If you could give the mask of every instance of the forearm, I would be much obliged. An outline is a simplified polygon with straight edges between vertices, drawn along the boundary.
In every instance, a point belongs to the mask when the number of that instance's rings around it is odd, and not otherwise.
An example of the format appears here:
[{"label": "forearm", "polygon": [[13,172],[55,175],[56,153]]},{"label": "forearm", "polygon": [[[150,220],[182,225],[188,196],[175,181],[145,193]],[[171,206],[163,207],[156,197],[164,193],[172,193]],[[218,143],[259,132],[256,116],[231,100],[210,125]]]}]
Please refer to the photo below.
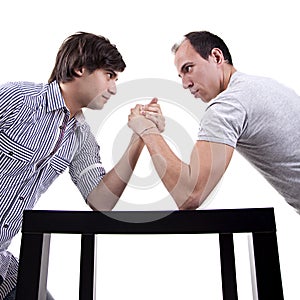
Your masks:
[{"label": "forearm", "polygon": [[165,121],[161,113],[159,106],[157,106],[156,114],[151,114],[149,108],[147,113],[145,112],[141,114],[147,118],[143,118],[140,113],[140,106],[137,106],[130,112],[128,126],[142,138],[148,149],[157,172],[163,183],[173,198],[180,209],[193,209],[199,206],[207,194],[205,189],[207,177],[210,171],[208,166],[201,167],[201,169],[205,171],[200,173],[200,157],[197,148],[194,147],[189,165],[180,160],[173,152],[163,138],[160,133],[163,132],[165,125]]},{"label": "forearm", "polygon": [[146,135],[142,137],[151,155],[155,167],[163,183],[175,201],[179,209],[194,209],[198,208],[211,192],[214,188],[224,173],[232,156],[233,148],[225,145],[202,141],[198,141],[195,145],[191,153],[189,164],[182,162],[172,151],[161,135]]},{"label": "forearm", "polygon": [[[139,105],[130,111],[128,126],[142,138],[148,149],[157,172],[163,183],[175,201],[179,209],[195,209],[199,207],[216,185],[224,173],[230,161],[234,148],[225,144],[202,141],[196,142],[192,151],[189,164],[184,163],[175,155],[161,135],[164,128],[164,119],[159,108],[156,115],[152,115],[151,122],[145,118],[142,118],[139,113]],[[146,112],[145,116],[150,119],[149,117]]]},{"label": "forearm", "polygon": [[197,185],[198,176],[197,172],[198,168],[192,168],[177,157],[170,148],[161,135],[144,135],[143,139],[147,147],[152,159],[153,163],[158,174],[166,188],[173,198],[178,208],[181,208],[187,200],[191,198],[195,189],[196,183]]},{"label": "forearm", "polygon": [[119,161],[112,170],[110,170],[96,187],[89,195],[87,201],[91,208],[95,210],[110,210],[114,207],[121,196],[128,183],[130,179],[139,157],[144,146],[144,142],[137,135],[133,135],[130,142],[128,147],[123,155]]}]

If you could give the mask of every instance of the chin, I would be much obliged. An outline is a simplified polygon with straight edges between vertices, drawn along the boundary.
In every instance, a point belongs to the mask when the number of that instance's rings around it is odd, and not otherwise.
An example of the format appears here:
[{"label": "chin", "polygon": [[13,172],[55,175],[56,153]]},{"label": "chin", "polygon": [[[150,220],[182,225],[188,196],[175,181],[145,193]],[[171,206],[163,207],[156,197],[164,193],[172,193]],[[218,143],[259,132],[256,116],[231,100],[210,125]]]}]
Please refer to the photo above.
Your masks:
[{"label": "chin", "polygon": [[206,103],[207,101],[203,98],[199,96],[195,96],[195,99],[200,100],[201,100],[201,101]]},{"label": "chin", "polygon": [[105,105],[88,105],[87,108],[93,110],[102,110],[104,106]]},{"label": "chin", "polygon": [[200,101],[207,103],[205,102],[209,102],[207,100],[202,97],[198,95],[193,96],[196,98],[194,99],[197,99],[202,100]]},{"label": "chin", "polygon": [[207,103],[209,102],[213,99],[211,97],[207,98],[201,97],[196,97],[199,98],[202,102]]},{"label": "chin", "polygon": [[91,101],[87,107],[88,108],[94,110],[99,110],[103,109],[104,106],[106,102],[102,101],[92,101],[92,103]]}]

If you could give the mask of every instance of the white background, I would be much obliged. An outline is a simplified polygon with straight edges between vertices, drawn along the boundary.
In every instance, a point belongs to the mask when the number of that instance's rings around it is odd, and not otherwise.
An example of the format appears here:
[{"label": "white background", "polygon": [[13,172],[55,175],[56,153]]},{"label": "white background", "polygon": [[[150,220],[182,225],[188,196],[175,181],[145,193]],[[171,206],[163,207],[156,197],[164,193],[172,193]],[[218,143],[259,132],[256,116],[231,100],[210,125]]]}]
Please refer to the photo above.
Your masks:
[{"label": "white background", "polygon": [[[106,36],[117,46],[127,64],[126,70],[119,78],[119,84],[142,78],[161,78],[179,82],[169,48],[184,34],[196,30],[209,30],[221,36],[229,46],[235,67],[242,72],[272,77],[293,88],[300,94],[299,77],[299,22],[297,0],[276,1],[254,0],[248,2],[231,0],[225,1],[122,1],[76,1],[23,1],[6,1],[1,4],[0,29],[1,33],[0,82],[23,80],[41,82],[47,81],[53,66],[57,50],[66,37],[78,31],[87,31]],[[215,271],[218,267],[218,253],[214,251],[216,240],[210,236],[205,240],[183,239],[167,237],[141,237],[100,237],[98,258],[99,266],[97,281],[99,299],[151,299],[155,298],[193,299],[220,299],[220,279]],[[285,299],[294,300],[298,297],[300,240],[299,233],[300,218],[248,163],[235,153],[231,164],[215,195],[206,208],[262,207],[274,205],[277,221],[279,250]],[[77,299],[79,239],[65,236],[63,238],[53,237],[48,288],[57,299]],[[37,209],[89,210],[66,173],[61,176],[41,199]],[[237,267],[238,273],[244,275],[245,281],[238,286],[242,299],[251,299],[248,274],[247,256]],[[110,168],[111,150],[105,142],[105,138],[100,136],[105,167]],[[11,246],[11,251],[18,256],[19,235]],[[175,209],[171,199],[163,209]],[[127,113],[117,121],[126,125]],[[196,140],[197,128],[190,128],[192,134]],[[145,189],[143,198],[150,195]],[[187,97],[187,101],[196,101],[191,97]],[[98,114],[105,114],[105,109]]]}]

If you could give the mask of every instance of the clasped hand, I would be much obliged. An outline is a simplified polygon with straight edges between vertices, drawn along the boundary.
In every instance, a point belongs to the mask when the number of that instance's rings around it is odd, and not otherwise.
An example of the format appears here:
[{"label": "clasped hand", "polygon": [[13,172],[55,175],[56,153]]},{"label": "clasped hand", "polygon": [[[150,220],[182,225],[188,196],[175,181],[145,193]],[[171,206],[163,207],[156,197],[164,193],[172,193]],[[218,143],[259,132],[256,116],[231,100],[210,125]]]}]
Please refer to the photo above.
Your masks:
[{"label": "clasped hand", "polygon": [[158,98],[153,98],[149,104],[145,105],[137,104],[133,109],[132,107],[131,112],[128,118],[128,125],[134,132],[140,136],[151,133],[158,134],[164,131],[165,125],[165,119],[162,114],[160,106],[157,102],[158,102]]}]

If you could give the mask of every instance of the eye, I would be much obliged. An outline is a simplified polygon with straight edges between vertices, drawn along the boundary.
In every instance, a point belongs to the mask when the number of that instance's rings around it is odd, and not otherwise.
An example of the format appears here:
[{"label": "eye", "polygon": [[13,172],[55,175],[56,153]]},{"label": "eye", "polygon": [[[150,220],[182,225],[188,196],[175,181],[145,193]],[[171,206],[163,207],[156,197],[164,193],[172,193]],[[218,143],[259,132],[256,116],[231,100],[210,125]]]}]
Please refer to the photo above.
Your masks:
[{"label": "eye", "polygon": [[192,69],[192,65],[186,65],[184,69],[184,73],[189,73]]},{"label": "eye", "polygon": [[109,80],[112,79],[116,79],[117,77],[117,73],[112,70],[108,70],[110,69],[106,70],[107,77]]}]

